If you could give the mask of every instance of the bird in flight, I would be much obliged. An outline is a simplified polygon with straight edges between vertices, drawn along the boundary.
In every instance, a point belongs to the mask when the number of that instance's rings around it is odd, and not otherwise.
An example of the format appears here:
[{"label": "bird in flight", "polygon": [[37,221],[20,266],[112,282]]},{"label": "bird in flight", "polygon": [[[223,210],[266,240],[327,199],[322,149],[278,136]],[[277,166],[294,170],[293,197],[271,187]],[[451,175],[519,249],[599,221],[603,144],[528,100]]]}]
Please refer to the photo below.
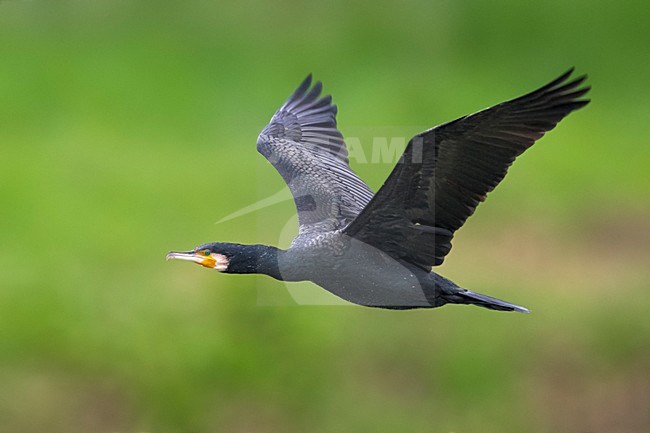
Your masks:
[{"label": "bird in flight", "polygon": [[346,145],[336,123],[337,106],[332,104],[331,95],[321,97],[322,84],[308,76],[274,115],[258,137],[257,149],[275,167],[292,192],[298,215],[299,231],[287,250],[265,245],[246,245],[219,242],[203,244],[190,251],[167,253],[167,259],[187,260],[223,273],[240,274],[264,274],[283,281],[309,281],[350,302],[364,306],[393,309],[433,308],[448,304],[471,304],[494,310],[528,312],[526,308],[463,288],[431,270],[440,265],[449,252],[454,234],[502,179],[515,159],[571,112],[586,105],[590,101],[582,98],[591,87],[581,85],[587,76],[571,79],[572,69],[533,92],[422,132],[410,140],[401,158],[376,194],[350,169]]}]

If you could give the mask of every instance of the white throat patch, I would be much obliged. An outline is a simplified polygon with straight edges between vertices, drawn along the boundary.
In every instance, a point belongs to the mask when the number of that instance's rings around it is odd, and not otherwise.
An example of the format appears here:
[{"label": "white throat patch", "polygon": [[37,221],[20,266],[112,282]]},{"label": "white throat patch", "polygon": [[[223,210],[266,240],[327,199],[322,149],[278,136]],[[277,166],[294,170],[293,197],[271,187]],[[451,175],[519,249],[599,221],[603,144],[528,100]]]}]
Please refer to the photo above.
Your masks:
[{"label": "white throat patch", "polygon": [[215,264],[214,269],[220,272],[226,271],[229,265],[229,259],[224,255],[216,253],[212,253],[211,255],[215,260]]}]

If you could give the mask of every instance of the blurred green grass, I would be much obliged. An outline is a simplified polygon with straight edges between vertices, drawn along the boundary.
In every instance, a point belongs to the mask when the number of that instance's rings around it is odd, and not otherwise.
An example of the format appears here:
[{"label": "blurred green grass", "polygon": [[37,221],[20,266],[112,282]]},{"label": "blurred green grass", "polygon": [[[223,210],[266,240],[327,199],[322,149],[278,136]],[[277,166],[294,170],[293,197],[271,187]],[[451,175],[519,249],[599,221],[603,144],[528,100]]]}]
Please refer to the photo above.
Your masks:
[{"label": "blurred green grass", "polygon": [[[606,3],[552,1],[534,5],[512,1],[373,3],[368,2],[215,4],[205,2],[0,2],[0,201],[3,213],[0,235],[0,431],[72,431],[320,431],[642,432],[648,427],[648,344],[650,195],[648,129],[648,14],[645,2]],[[531,307],[533,315],[509,315],[462,307],[426,311],[390,312],[338,306],[295,306],[284,285],[264,277],[220,275],[163,261],[165,251],[214,240],[287,245],[280,231],[295,213],[291,201],[214,226],[221,217],[283,188],[282,180],[254,149],[255,138],[273,112],[307,73],[313,72],[340,106],[339,125],[345,136],[358,137],[369,155],[367,134],[374,129],[404,136],[518,95],[550,80],[571,65],[590,75],[592,105],[572,115],[517,162],[504,182],[455,238],[455,248],[440,271],[464,286]],[[393,164],[354,164],[354,168],[376,190]],[[297,285],[307,296],[335,303],[331,296],[308,284]]]}]

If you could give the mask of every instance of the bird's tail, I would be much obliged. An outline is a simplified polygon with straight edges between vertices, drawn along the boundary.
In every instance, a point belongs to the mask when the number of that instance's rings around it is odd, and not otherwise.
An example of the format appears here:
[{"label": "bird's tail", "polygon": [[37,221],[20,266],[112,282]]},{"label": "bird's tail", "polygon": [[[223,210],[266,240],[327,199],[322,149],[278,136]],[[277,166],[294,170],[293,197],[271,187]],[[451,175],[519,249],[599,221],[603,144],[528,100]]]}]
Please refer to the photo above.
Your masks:
[{"label": "bird's tail", "polygon": [[530,311],[526,308],[497,299],[489,296],[474,292],[464,289],[462,289],[450,296],[445,296],[449,302],[456,303],[476,305],[488,309],[504,311],[515,311],[523,313],[530,313]]}]

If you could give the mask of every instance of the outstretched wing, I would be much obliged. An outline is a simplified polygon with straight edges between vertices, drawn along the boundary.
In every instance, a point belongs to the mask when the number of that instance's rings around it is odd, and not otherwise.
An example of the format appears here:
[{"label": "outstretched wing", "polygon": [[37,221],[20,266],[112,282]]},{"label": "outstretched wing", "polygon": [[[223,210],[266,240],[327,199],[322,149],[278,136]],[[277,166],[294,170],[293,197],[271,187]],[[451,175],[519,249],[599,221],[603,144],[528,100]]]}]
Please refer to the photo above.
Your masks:
[{"label": "outstretched wing", "polygon": [[347,150],[342,136],[336,126],[337,107],[331,103],[331,96],[319,97],[323,86],[319,81],[311,88],[311,74],[301,84],[282,107],[275,113],[270,122],[259,135],[257,146],[258,151],[267,158],[280,174],[289,187],[296,205],[301,231],[307,226],[324,231],[339,229],[352,221],[371,199],[373,194],[366,184],[349,167]]},{"label": "outstretched wing", "polygon": [[580,99],[590,87],[579,88],[586,76],[567,82],[573,68],[552,82],[531,93],[426,131],[411,139],[400,161],[369,204],[352,223],[343,230],[346,234],[382,250],[394,257],[414,264],[426,270],[433,266],[440,265],[451,248],[453,233],[462,226],[475,209],[505,176],[508,168],[516,158],[572,111],[586,105],[589,101]]}]

